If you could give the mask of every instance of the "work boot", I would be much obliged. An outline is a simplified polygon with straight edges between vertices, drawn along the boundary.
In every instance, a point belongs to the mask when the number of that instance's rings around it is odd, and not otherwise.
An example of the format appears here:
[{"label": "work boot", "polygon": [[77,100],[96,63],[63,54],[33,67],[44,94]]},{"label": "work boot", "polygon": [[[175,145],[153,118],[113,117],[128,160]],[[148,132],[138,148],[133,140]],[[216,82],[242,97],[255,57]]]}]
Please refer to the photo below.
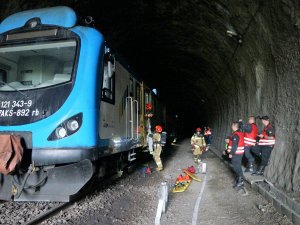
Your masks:
[{"label": "work boot", "polygon": [[163,170],[163,167],[158,167],[157,166],[156,171],[160,171]]},{"label": "work boot", "polygon": [[253,173],[255,171],[254,164],[253,162],[250,162],[248,166],[244,172],[248,173],[247,172]]},{"label": "work boot", "polygon": [[263,175],[264,173],[265,166],[259,166],[259,168],[253,173],[251,174],[254,175]]},{"label": "work boot", "polygon": [[235,188],[237,184],[238,180],[238,176],[237,178],[236,176],[232,182],[232,187]]},{"label": "work boot", "polygon": [[240,175],[237,179],[236,187],[240,188],[244,187],[243,177],[241,176]]}]

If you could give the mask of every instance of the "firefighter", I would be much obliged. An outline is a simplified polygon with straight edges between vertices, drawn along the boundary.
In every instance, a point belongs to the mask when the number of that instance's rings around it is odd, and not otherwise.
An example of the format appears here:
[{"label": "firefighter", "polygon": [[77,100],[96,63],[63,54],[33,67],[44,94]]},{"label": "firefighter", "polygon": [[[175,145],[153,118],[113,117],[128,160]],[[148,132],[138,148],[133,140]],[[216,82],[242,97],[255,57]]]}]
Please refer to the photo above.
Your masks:
[{"label": "firefighter", "polygon": [[249,172],[253,173],[255,169],[254,167],[255,163],[255,159],[251,152],[251,149],[256,145],[256,141],[258,133],[258,129],[256,124],[255,123],[255,118],[254,116],[250,116],[247,124],[244,124],[241,119],[239,120],[241,124],[241,129],[244,133],[244,144],[245,142],[244,154],[247,159],[248,163],[247,167],[245,171],[245,172]]},{"label": "firefighter", "polygon": [[252,149],[252,152],[260,157],[261,157],[261,161],[260,165],[257,170],[252,174],[255,175],[263,175],[264,173],[265,168],[268,164],[272,150],[273,150],[275,143],[275,128],[271,124],[268,116],[264,116],[259,118],[261,119],[263,126],[264,124],[264,129],[262,133],[257,136],[261,139],[259,139],[258,146],[257,147]]},{"label": "firefighter", "polygon": [[163,168],[162,162],[160,157],[162,149],[161,138],[162,127],[160,125],[156,125],[158,126],[155,126],[155,133],[153,135],[153,145],[154,149],[153,153],[153,157],[157,165],[157,171],[161,171]]},{"label": "firefighter", "polygon": [[243,173],[241,165],[244,152],[244,135],[239,128],[239,122],[233,122],[231,126],[231,128],[233,132],[230,138],[227,151],[229,154],[229,158],[231,158],[232,165],[236,176],[235,178],[235,182],[233,187],[241,188],[244,187],[243,178]]},{"label": "firefighter", "polygon": [[197,128],[196,131],[196,133],[192,136],[191,141],[192,149],[194,157],[194,162],[197,163],[198,163],[198,160],[200,160],[200,157],[202,154],[206,149],[206,143],[204,137],[201,133],[201,128]]}]

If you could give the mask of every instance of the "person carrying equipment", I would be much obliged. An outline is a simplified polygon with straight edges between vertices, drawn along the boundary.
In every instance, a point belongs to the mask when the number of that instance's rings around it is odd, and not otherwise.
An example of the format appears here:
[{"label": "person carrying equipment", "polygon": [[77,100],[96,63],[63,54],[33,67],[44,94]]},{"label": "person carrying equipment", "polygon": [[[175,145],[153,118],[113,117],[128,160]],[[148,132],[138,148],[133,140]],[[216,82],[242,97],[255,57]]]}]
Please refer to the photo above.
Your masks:
[{"label": "person carrying equipment", "polygon": [[223,152],[222,158],[227,161],[231,161],[230,157],[229,159],[229,154],[227,150],[228,150],[229,140],[230,142],[230,136],[227,136],[225,139],[225,150]]},{"label": "person carrying equipment", "polygon": [[265,168],[268,164],[271,154],[275,144],[275,128],[271,124],[268,116],[262,116],[264,117],[260,117],[264,126],[264,129],[262,133],[257,136],[261,139],[259,139],[258,146],[257,147],[252,149],[252,152],[260,157],[261,157],[261,163],[257,170],[252,174],[255,175],[263,175],[264,173]]},{"label": "person carrying equipment", "polygon": [[194,162],[197,163],[198,163],[198,160],[202,154],[206,149],[206,143],[204,137],[201,133],[201,128],[197,128],[196,131],[196,133],[192,136],[191,141],[192,149],[194,157]]},{"label": "person carrying equipment", "polygon": [[235,182],[234,186],[232,187],[243,188],[244,186],[243,177],[243,173],[241,165],[244,152],[244,136],[243,132],[240,131],[239,126],[239,122],[233,122],[231,126],[233,132],[230,138],[227,151],[229,154],[229,158],[231,158],[233,169],[236,175]]},{"label": "person carrying equipment", "polygon": [[251,150],[256,144],[256,142],[258,131],[257,125],[255,123],[255,118],[254,116],[250,116],[247,124],[242,123],[242,119],[239,120],[241,126],[241,130],[244,132],[244,136],[245,150],[244,148],[245,153],[244,154],[248,161],[248,165],[245,171],[243,172],[249,172],[253,173],[254,171],[255,159],[251,152]]},{"label": "person carrying equipment", "polygon": [[160,125],[156,125],[158,126],[155,126],[155,133],[153,135],[153,145],[154,149],[153,154],[154,161],[156,162],[157,166],[157,171],[161,171],[163,169],[163,165],[160,157],[162,149],[161,139],[162,127]]}]

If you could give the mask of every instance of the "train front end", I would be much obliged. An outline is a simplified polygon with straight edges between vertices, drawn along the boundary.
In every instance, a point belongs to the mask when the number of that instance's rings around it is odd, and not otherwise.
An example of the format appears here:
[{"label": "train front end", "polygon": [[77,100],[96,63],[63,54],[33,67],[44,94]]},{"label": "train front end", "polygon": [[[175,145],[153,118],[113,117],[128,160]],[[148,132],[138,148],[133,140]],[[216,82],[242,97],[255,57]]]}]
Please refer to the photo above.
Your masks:
[{"label": "train front end", "polygon": [[27,201],[69,201],[91,178],[93,174],[93,168],[92,161],[99,157],[97,151],[98,139],[98,122],[100,88],[104,43],[102,35],[94,29],[76,25],[76,16],[73,10],[67,7],[56,7],[52,8],[26,11],[14,14],[5,19],[0,25],[0,135],[16,135],[21,137],[21,142],[24,152],[21,163],[14,171],[7,175],[0,174],[0,199],[4,200]]}]

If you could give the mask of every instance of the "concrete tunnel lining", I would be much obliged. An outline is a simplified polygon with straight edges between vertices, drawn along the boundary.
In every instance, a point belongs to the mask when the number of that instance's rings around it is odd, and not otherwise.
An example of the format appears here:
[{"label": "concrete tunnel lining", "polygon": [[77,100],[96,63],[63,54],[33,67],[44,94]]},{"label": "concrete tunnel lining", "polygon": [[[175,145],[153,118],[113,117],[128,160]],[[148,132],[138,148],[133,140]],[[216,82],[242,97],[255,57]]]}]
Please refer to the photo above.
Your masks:
[{"label": "concrete tunnel lining", "polygon": [[[188,136],[198,124],[207,124],[214,128],[214,144],[221,150],[223,146],[224,137],[230,134],[230,122],[241,118],[246,119],[248,115],[269,115],[276,128],[277,143],[272,154],[270,164],[265,174],[268,179],[277,186],[291,192],[296,193],[300,192],[300,118],[299,114],[300,80],[300,2],[291,0],[266,1],[240,1],[232,0],[220,1],[216,0],[160,1],[149,2],[145,0],[125,2],[116,0],[103,2],[101,7],[96,7],[98,1],[92,0],[37,1],[13,0],[4,3],[0,10],[1,19],[12,13],[23,10],[64,4],[74,8],[80,15],[92,15],[96,21],[96,26],[101,30],[112,45],[127,58],[130,63],[143,78],[158,89],[162,98],[169,103],[169,107],[184,119],[184,130]],[[227,36],[226,31],[230,29],[239,36]],[[238,43],[239,38],[243,39],[242,43]]]}]

